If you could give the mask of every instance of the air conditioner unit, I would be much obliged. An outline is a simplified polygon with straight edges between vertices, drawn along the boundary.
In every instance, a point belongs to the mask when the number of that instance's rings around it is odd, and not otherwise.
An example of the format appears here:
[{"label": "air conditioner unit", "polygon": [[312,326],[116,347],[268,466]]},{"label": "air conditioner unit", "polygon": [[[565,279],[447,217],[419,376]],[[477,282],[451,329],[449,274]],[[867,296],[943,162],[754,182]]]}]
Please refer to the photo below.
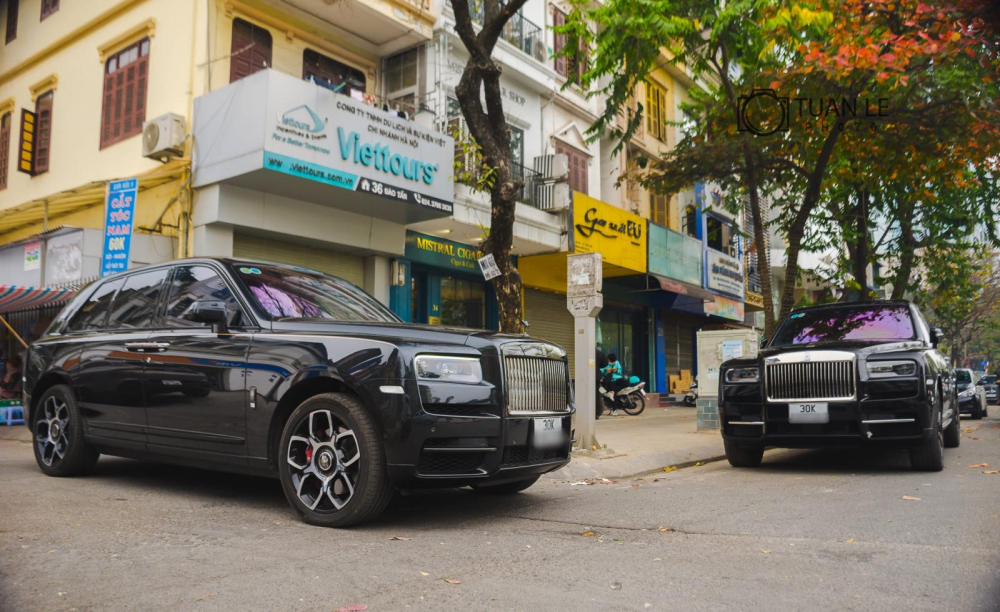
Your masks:
[{"label": "air conditioner unit", "polygon": [[567,180],[569,176],[569,167],[567,154],[550,154],[534,157],[534,170],[542,180]]},{"label": "air conditioner unit", "polygon": [[535,199],[537,203],[537,207],[541,210],[552,212],[560,211],[569,209],[571,201],[570,189],[568,183],[563,182],[561,183],[554,183],[542,184],[535,187]]},{"label": "air conditioner unit", "polygon": [[540,62],[545,63],[548,59],[548,54],[547,49],[543,41],[537,39],[532,41],[531,48],[531,54],[533,58]]},{"label": "air conditioner unit", "polygon": [[175,157],[183,155],[183,145],[185,138],[185,121],[183,116],[173,113],[167,113],[144,123],[142,141],[142,156],[165,162]]}]

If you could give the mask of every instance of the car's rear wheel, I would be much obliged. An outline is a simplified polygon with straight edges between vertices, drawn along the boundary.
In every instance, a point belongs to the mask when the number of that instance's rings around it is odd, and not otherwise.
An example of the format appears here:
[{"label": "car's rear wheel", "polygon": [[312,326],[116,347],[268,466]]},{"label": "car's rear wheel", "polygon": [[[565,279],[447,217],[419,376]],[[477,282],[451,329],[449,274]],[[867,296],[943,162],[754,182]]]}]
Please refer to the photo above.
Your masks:
[{"label": "car's rear wheel", "polygon": [[357,397],[344,393],[328,393],[312,397],[293,411],[283,431],[278,454],[279,473],[283,490],[290,504],[306,522],[319,526],[345,527],[373,519],[384,510],[392,495],[392,488],[389,482],[383,446],[374,420]]},{"label": "car's rear wheel", "polygon": [[87,473],[93,468],[100,455],[85,439],[81,413],[71,389],[66,385],[55,385],[46,391],[39,402],[32,419],[33,444],[36,461],[43,472],[51,476],[73,476]]},{"label": "car's rear wheel", "polygon": [[977,403],[977,406],[971,410],[971,418],[974,420],[981,420],[984,416],[984,411],[981,405]]},{"label": "car's rear wheel", "polygon": [[924,441],[922,445],[909,451],[911,466],[914,470],[925,471],[941,471],[943,467],[943,458],[944,436],[941,427],[940,401],[934,411],[932,417],[934,432]]},{"label": "car's rear wheel", "polygon": [[725,451],[727,459],[732,466],[741,468],[746,467],[758,467],[761,463],[764,450],[764,447],[759,445],[747,446],[737,444],[727,439],[724,442]]},{"label": "car's rear wheel", "polygon": [[504,495],[515,494],[525,490],[532,486],[539,480],[540,476],[535,476],[524,479],[495,485],[485,484],[481,484],[471,485],[471,488],[478,492],[492,494]]}]

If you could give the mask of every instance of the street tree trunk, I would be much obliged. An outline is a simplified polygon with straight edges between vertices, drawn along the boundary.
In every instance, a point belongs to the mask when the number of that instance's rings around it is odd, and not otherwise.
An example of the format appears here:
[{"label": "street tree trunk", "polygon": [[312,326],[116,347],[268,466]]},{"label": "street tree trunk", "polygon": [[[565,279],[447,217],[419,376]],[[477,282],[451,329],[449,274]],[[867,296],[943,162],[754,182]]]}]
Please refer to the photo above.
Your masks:
[{"label": "street tree trunk", "polygon": [[520,275],[513,263],[512,248],[516,197],[522,182],[515,177],[511,164],[511,136],[502,105],[502,92],[500,84],[501,66],[491,56],[494,47],[506,24],[524,4],[527,0],[484,0],[484,23],[477,35],[470,13],[468,0],[455,0],[452,4],[456,21],[456,30],[470,56],[455,92],[471,136],[479,147],[483,162],[495,171],[494,181],[490,189],[491,213],[491,224],[488,236],[481,245],[483,254],[492,254],[500,271],[500,276],[493,280],[498,302],[500,332],[524,333],[521,303],[522,285]]},{"label": "street tree trunk", "polygon": [[856,224],[856,234],[852,265],[852,274],[858,285],[858,296],[857,301],[868,301],[867,269],[869,258],[869,231],[868,202],[869,192],[867,187],[860,187],[857,191],[857,203],[855,208]]},{"label": "street tree trunk", "polygon": [[900,206],[898,216],[900,227],[899,250],[899,263],[893,283],[892,300],[902,300],[908,288],[914,265],[917,245],[913,229],[913,221],[914,207],[913,202],[907,199]]}]

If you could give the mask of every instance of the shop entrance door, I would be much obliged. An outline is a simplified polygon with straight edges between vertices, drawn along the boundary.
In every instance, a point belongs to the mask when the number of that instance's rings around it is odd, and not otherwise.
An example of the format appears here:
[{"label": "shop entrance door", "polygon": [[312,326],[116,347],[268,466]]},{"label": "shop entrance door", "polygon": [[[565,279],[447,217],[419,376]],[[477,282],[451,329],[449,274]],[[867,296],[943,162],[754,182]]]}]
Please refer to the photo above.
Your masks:
[{"label": "shop entrance door", "polygon": [[648,383],[648,347],[644,311],[640,308],[605,307],[598,316],[597,337],[597,351],[601,357],[615,352],[621,362],[624,376],[636,375]]}]

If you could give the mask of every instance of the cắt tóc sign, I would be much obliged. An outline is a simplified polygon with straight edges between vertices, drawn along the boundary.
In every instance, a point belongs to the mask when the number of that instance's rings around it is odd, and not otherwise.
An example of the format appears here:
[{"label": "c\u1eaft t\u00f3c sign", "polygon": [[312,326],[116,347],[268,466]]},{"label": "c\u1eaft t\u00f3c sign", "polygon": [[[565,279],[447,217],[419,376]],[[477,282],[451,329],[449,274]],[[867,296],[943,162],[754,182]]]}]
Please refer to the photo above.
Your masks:
[{"label": "c\u1eaft t\u00f3c sign", "polygon": [[107,189],[105,227],[101,268],[101,277],[127,270],[129,264],[131,240],[137,194],[138,179],[133,178],[110,182]]}]

